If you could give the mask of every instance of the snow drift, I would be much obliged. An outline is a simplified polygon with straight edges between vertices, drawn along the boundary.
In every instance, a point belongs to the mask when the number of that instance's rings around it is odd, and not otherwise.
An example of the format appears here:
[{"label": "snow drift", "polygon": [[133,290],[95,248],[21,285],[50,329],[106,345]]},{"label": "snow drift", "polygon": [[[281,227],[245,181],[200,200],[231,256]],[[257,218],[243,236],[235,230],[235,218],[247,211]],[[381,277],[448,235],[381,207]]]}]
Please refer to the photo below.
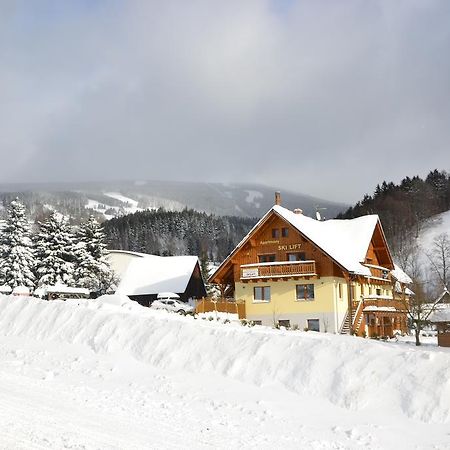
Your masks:
[{"label": "snow drift", "polygon": [[0,300],[0,335],[23,337],[44,342],[59,342],[87,346],[94,352],[114,354],[119,358],[125,352],[141,362],[169,371],[194,376],[198,373],[228,377],[260,386],[281,386],[293,392],[324,398],[335,404],[348,409],[372,411],[377,414],[389,410],[426,422],[450,422],[450,353],[447,349],[429,348],[416,348],[412,346],[377,342],[346,336],[273,330],[262,327],[247,328],[236,324],[220,324],[143,308],[123,297],[115,296],[107,299],[48,302],[32,298],[2,296]]}]

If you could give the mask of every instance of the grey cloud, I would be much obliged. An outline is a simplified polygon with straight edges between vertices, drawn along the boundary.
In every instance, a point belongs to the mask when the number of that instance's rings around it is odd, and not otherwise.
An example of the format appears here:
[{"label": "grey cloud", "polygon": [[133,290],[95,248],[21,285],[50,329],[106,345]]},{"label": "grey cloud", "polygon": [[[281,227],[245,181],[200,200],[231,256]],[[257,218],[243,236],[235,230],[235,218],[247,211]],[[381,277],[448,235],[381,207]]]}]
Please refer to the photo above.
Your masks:
[{"label": "grey cloud", "polygon": [[159,2],[129,1],[122,7],[117,3],[61,13],[59,19],[40,17],[40,23],[34,23],[26,6],[14,11],[18,23],[31,23],[25,32],[12,25],[1,32],[0,55],[4,63],[0,67],[0,149],[4,163],[10,168],[3,181],[78,180],[140,178],[224,181],[255,181],[337,200],[354,201],[384,178],[397,180],[408,174],[424,174],[431,168],[449,169],[450,116],[449,95],[450,5],[447,1],[412,2],[314,1],[286,2],[286,7],[275,11],[272,2],[254,1],[242,2]]}]

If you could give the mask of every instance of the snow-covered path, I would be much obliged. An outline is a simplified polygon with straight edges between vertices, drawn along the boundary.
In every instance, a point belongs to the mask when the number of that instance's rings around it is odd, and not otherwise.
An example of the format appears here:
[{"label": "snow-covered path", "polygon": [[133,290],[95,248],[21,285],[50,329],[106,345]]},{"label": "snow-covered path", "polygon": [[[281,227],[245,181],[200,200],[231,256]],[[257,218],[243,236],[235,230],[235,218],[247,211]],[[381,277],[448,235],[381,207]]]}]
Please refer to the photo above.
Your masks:
[{"label": "snow-covered path", "polygon": [[[47,313],[55,308],[66,314],[65,309],[73,306],[41,303],[17,313],[17,321],[4,333],[0,332],[0,449],[49,449],[74,448],[78,449],[205,448],[314,448],[320,449],[369,448],[450,448],[450,429],[448,421],[427,423],[399,414],[368,407],[360,410],[340,407],[323,398],[294,392],[278,381],[256,384],[209,371],[178,370],[137,358],[128,351],[117,350],[106,352],[84,342],[69,343],[54,339],[62,330],[49,330],[46,337],[35,328],[36,339],[27,338],[20,319],[31,308]],[[205,323],[206,328],[217,334],[230,334],[227,326],[217,327]],[[71,311],[67,326],[73,325],[78,311]],[[11,303],[0,315],[3,319],[6,312],[21,305]],[[175,317],[175,322],[190,324],[189,319]],[[161,315],[164,324],[168,318]]]}]

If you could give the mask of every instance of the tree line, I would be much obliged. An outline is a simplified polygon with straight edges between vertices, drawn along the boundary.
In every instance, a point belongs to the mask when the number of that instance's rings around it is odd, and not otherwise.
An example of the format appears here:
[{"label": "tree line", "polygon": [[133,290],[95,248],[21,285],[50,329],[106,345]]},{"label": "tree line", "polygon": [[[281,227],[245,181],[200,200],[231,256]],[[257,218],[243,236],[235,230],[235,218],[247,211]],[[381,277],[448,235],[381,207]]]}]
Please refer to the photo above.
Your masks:
[{"label": "tree line", "polygon": [[107,236],[109,248],[147,253],[164,256],[179,255],[196,255],[211,261],[222,261],[234,249],[237,244],[248,232],[256,222],[256,219],[230,216],[218,216],[195,211],[191,209],[185,209],[181,211],[167,211],[161,208],[155,211],[148,210],[109,220],[104,223],[104,230]]},{"label": "tree line", "polygon": [[36,288],[52,286],[59,283],[69,286],[84,287],[99,293],[103,292],[112,282],[114,277],[106,257],[106,244],[105,235],[101,226],[94,217],[90,217],[76,227],[70,226],[66,217],[55,211],[50,212],[44,220],[36,222],[36,227],[28,220],[25,205],[16,199],[12,201],[7,208],[6,222],[1,234],[0,245],[0,284],[6,285],[13,289],[19,286],[25,286],[32,290]]},{"label": "tree line", "polygon": [[366,194],[363,199],[336,217],[340,219],[353,218],[368,214],[379,214],[390,247],[394,255],[401,253],[403,246],[418,236],[427,219],[435,215],[450,209],[450,176],[447,172],[436,170],[429,172],[425,179],[418,176],[406,177],[398,184],[384,181],[376,186],[374,193],[370,195]]}]

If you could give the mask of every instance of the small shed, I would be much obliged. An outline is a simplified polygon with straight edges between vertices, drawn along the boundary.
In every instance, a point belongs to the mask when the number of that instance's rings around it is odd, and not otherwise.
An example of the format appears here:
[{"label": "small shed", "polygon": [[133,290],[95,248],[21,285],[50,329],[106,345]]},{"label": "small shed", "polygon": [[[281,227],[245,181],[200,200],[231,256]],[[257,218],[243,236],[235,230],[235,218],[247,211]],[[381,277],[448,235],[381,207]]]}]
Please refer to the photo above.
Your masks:
[{"label": "small shed", "polygon": [[206,291],[200,268],[198,257],[194,256],[179,256],[163,257],[154,255],[136,254],[124,255],[112,250],[109,257],[113,260],[118,255],[122,261],[126,255],[128,262],[120,265],[121,273],[116,272],[120,279],[116,293],[125,295],[144,306],[150,306],[160,293],[169,292],[177,294],[181,301],[187,302],[191,299],[198,299],[206,296]]},{"label": "small shed", "polygon": [[12,291],[11,287],[8,285],[3,285],[1,286],[0,287],[0,295],[10,295]]},{"label": "small shed", "polygon": [[450,304],[443,304],[438,307],[429,317],[430,322],[434,324],[437,328],[438,346],[443,347],[450,347]]},{"label": "small shed", "polygon": [[30,290],[28,287],[24,286],[16,286],[12,291],[12,295],[15,296],[30,296]]},{"label": "small shed", "polygon": [[70,287],[63,285],[59,284],[54,286],[48,287],[46,290],[46,296],[45,296],[47,300],[53,300],[58,299],[60,300],[71,299],[90,298],[90,291],[84,288]]}]

